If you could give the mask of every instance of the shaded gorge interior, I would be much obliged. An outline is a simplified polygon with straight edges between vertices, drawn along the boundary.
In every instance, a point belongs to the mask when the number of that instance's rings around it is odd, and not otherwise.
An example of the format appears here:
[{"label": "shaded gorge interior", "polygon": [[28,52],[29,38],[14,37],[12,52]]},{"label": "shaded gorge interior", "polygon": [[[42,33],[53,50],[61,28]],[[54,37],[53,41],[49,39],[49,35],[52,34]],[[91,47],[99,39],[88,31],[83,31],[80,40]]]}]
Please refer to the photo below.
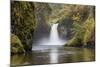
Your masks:
[{"label": "shaded gorge interior", "polygon": [[81,5],[67,4],[45,3],[37,2],[19,1],[11,1],[11,65],[17,66],[18,65],[34,65],[60,63],[68,63],[77,62],[94,61],[95,59],[95,6],[91,5]]}]

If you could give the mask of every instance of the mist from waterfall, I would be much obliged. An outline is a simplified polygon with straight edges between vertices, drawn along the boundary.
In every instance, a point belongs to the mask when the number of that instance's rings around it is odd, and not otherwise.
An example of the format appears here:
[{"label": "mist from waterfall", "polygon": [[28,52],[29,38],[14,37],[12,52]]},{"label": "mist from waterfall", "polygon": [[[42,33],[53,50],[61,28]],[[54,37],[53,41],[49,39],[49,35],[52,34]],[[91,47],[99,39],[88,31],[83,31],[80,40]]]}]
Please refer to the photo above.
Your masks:
[{"label": "mist from waterfall", "polygon": [[[53,46],[51,47],[55,46],[63,46],[65,42],[65,41],[60,38],[58,33],[57,26],[58,28],[58,23],[54,24],[51,26],[50,34],[49,38],[44,38],[38,41],[39,42],[35,44],[37,47],[38,48],[34,47],[34,44],[33,46],[33,50],[37,49],[40,49],[41,51],[42,47],[46,46],[44,47],[47,48],[48,48],[48,46]],[[39,47],[40,47],[41,48],[39,48]],[[50,48],[50,47],[49,47],[49,48]]]}]

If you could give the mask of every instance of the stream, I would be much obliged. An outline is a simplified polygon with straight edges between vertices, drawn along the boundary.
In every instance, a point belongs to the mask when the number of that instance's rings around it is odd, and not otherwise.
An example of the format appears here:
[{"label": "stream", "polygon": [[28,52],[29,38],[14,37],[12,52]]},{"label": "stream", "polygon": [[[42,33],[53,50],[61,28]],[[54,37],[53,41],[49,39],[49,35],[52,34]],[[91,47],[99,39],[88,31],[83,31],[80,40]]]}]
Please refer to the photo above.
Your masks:
[{"label": "stream", "polygon": [[83,48],[69,47],[63,47],[59,46],[61,47],[55,46],[43,46],[46,47],[50,47],[52,48],[41,50],[35,50],[31,52],[24,54],[19,54],[18,56],[18,54],[11,56],[11,65],[34,65],[49,64],[62,63],[66,63],[79,62],[94,61],[95,59],[95,50],[93,49],[87,48]]},{"label": "stream", "polygon": [[58,24],[53,24],[53,25],[50,32],[50,38],[44,38],[40,40],[36,43],[35,42],[35,47],[33,42],[32,52],[30,52],[23,54],[16,54],[11,56],[11,65],[36,65],[49,64],[64,63],[80,62],[93,61],[95,60],[95,50],[90,48],[73,47],[65,47],[63,46],[66,41],[59,38],[59,37],[57,29]]}]

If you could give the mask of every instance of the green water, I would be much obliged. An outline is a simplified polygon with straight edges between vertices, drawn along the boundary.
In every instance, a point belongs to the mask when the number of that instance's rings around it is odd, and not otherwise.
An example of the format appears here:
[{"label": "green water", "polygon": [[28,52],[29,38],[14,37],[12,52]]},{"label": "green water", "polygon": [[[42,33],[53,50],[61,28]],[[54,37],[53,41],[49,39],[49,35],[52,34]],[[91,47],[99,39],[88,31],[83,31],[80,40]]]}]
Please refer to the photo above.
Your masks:
[{"label": "green water", "polygon": [[87,61],[85,62],[91,61],[95,61],[95,50],[90,48],[83,48],[69,47],[62,47],[58,48],[53,48],[41,50],[34,50],[31,52],[29,52],[25,54],[20,54],[12,55],[11,58],[11,65],[36,65],[45,64],[49,64],[64,63],[68,63],[79,62],[83,62]]}]

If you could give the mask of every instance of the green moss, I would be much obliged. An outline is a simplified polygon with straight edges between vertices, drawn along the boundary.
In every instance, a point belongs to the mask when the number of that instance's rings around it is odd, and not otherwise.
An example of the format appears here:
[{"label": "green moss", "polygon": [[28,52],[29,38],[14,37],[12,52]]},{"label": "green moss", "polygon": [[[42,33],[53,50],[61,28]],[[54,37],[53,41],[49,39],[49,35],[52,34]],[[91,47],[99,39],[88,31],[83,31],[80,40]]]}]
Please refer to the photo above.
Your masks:
[{"label": "green moss", "polygon": [[28,2],[22,1],[24,2],[16,1],[11,1],[11,6],[12,4],[11,9],[11,33],[12,33],[18,36],[18,37],[23,45],[23,46],[25,50],[25,51],[30,50],[31,50],[32,47],[33,33],[36,26],[35,18],[34,11],[34,3],[30,2]]},{"label": "green moss", "polygon": [[12,34],[11,35],[11,52],[14,53],[21,53],[25,52],[23,45],[20,40],[16,35]]},{"label": "green moss", "polygon": [[91,37],[94,38],[95,38],[95,35],[92,33],[96,32],[94,31],[95,27],[95,23],[93,17],[88,17],[86,21],[82,24],[80,24],[76,22],[73,23],[73,28],[72,28],[74,33],[76,34],[67,42],[67,45],[72,46],[86,46],[89,44],[87,43],[91,41]]},{"label": "green moss", "polygon": [[[75,46],[87,46],[87,45],[92,43],[90,42],[94,42],[93,38],[95,38],[95,34],[94,36],[95,30],[94,32],[95,28],[95,23],[94,19],[95,21],[94,16],[94,11],[93,13],[94,9],[94,8],[92,5],[91,7],[87,6],[88,7],[84,6],[85,7],[81,6],[77,6],[73,9],[75,9],[70,17],[71,19],[72,17],[73,23],[71,26],[73,26],[69,28],[72,29],[73,32],[71,33],[75,33],[72,35],[74,35],[69,41],[68,39],[68,44],[66,45]],[[86,10],[83,9],[86,8]],[[92,41],[91,39],[92,37]]]},{"label": "green moss", "polygon": [[83,43],[85,47],[90,40],[91,40],[91,39],[92,34],[94,38],[96,36],[92,33],[96,32],[94,31],[95,27],[95,23],[93,17],[89,17],[84,24],[85,31],[83,39]]},{"label": "green moss", "polygon": [[69,46],[74,46],[75,48],[75,46],[79,47],[82,46],[81,42],[78,38],[74,36],[72,39],[68,40],[66,45]]}]

